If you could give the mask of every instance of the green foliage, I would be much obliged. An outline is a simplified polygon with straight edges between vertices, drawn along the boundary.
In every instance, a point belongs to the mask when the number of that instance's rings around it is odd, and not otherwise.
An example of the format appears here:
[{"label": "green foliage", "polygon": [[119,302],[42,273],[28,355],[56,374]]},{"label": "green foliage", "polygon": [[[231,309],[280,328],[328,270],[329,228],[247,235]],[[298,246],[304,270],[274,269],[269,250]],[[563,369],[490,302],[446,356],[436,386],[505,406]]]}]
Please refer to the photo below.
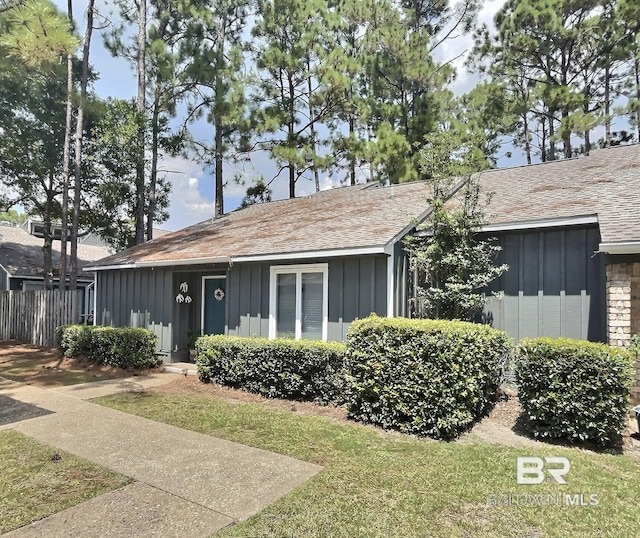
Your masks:
[{"label": "green foliage", "polygon": [[55,339],[57,347],[68,357],[77,357],[86,355],[91,347],[91,332],[92,327],[87,325],[68,325],[56,327],[55,332]]},{"label": "green foliage", "polygon": [[[466,178],[464,184],[450,201],[450,182],[435,177],[432,181],[433,191],[428,201],[432,211],[422,224],[417,227],[416,233],[406,238],[405,246],[409,254],[412,268],[417,270],[418,277],[416,297],[414,304],[417,316],[439,319],[461,319],[472,321],[481,312],[486,300],[483,289],[509,267],[505,265],[494,265],[495,256],[501,249],[490,241],[479,239],[476,233],[484,222],[483,208],[480,204],[480,195],[478,183],[474,178]],[[456,204],[450,211],[447,206]]]},{"label": "green foliage", "polygon": [[5,47],[8,54],[30,68],[40,68],[58,63],[62,57],[74,52],[80,41],[73,35],[71,24],[67,17],[58,12],[54,4],[48,0],[28,0],[7,10],[4,16],[6,20],[0,23],[0,27],[6,26],[0,36],[0,46]]},{"label": "green foliage", "polygon": [[[484,25],[475,31],[476,45],[470,61],[490,75],[497,95],[504,94],[509,105],[505,119],[511,114],[509,130],[515,135],[515,144],[523,148],[530,163],[532,154],[538,153],[543,161],[560,158],[555,145],[562,140],[562,158],[575,156],[572,140],[579,136],[585,140],[580,151],[587,152],[592,145],[591,131],[600,125],[605,124],[605,145],[612,145],[611,127],[614,116],[630,111],[637,91],[632,47],[638,36],[638,9],[635,0],[616,0],[612,2],[561,0],[507,0],[494,17],[495,32]],[[629,90],[624,101],[620,99],[625,87]],[[614,111],[614,103],[623,105],[620,111]]]},{"label": "green foliage", "polygon": [[343,394],[343,374],[342,370],[345,348],[343,344],[314,341],[233,337],[222,335],[200,337],[196,344],[198,374],[202,382],[214,382],[242,389],[272,398],[284,398],[298,400],[311,400],[323,403],[340,402]]},{"label": "green foliage", "polygon": [[58,346],[65,355],[71,357],[84,357],[99,364],[107,364],[125,369],[132,369],[153,368],[159,364],[159,359],[155,356],[157,337],[153,332],[143,328],[134,328],[128,327],[122,328],[80,325],[70,325],[56,328],[56,342]]},{"label": "green foliage", "polygon": [[539,338],[522,340],[517,348],[516,365],[516,377],[519,388],[519,398],[535,437],[545,440],[559,440],[571,442],[588,441],[605,446],[614,445],[623,430],[628,416],[631,378],[631,364],[629,352],[619,349],[611,348],[602,344],[566,339]]},{"label": "green foliage", "polygon": [[0,222],[8,223],[15,226],[19,226],[23,224],[28,219],[28,215],[24,212],[20,212],[14,209],[10,209],[5,212],[0,212]]},{"label": "green foliage", "polygon": [[504,333],[485,325],[437,320],[411,320],[399,318],[390,319],[373,316],[353,322],[347,338],[347,369],[349,414],[352,418],[390,429],[440,439],[453,439],[469,428],[490,410],[501,381],[503,367],[511,349],[511,339]]},{"label": "green foliage", "polygon": [[[102,104],[97,121],[91,126],[87,149],[87,164],[85,190],[93,195],[88,198],[89,207],[86,214],[87,226],[119,250],[135,244],[135,219],[137,203],[136,195],[137,167],[139,160],[139,152],[137,141],[139,135],[141,118],[136,109],[136,104],[133,100],[109,99]],[[161,223],[168,217],[166,210],[169,204],[168,198],[170,186],[162,177],[158,177],[154,195],[155,207],[155,223]],[[145,196],[146,208],[149,202],[149,197]]]},{"label": "green foliage", "polygon": [[265,184],[263,178],[259,178],[255,183],[247,188],[246,193],[241,202],[240,207],[245,208],[255,204],[271,202],[272,196],[272,192],[269,186]]}]

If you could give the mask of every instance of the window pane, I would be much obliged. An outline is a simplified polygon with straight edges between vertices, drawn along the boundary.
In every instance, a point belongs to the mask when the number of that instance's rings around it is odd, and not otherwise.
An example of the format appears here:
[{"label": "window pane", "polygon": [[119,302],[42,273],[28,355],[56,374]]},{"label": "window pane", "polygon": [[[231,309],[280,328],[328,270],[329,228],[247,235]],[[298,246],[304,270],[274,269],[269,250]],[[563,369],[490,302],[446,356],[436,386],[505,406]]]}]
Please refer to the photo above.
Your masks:
[{"label": "window pane", "polygon": [[295,338],[296,297],[296,274],[278,274],[277,279],[276,336],[279,338]]},{"label": "window pane", "polygon": [[313,339],[322,340],[323,309],[323,273],[302,273],[302,333],[301,337],[305,339]]}]

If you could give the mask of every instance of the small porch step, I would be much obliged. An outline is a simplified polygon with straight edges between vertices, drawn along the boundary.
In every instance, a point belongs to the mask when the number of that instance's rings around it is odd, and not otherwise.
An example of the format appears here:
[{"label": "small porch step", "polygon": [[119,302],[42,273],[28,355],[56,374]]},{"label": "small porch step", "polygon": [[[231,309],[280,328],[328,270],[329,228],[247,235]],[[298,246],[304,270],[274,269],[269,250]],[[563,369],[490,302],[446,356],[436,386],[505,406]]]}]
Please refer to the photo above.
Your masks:
[{"label": "small porch step", "polygon": [[172,373],[181,374],[185,376],[193,376],[197,375],[197,370],[196,365],[192,363],[187,363],[182,362],[178,363],[164,364],[164,371],[168,373]]}]

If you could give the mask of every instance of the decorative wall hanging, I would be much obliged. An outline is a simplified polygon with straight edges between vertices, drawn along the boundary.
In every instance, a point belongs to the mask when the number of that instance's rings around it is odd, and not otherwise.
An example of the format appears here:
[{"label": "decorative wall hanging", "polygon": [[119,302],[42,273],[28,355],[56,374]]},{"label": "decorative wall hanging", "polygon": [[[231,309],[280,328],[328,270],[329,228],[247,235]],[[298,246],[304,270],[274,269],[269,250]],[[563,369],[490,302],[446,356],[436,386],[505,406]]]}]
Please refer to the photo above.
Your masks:
[{"label": "decorative wall hanging", "polygon": [[177,303],[186,303],[188,304],[192,302],[192,297],[187,294],[189,287],[187,282],[182,282],[179,286],[179,292],[175,299]]}]

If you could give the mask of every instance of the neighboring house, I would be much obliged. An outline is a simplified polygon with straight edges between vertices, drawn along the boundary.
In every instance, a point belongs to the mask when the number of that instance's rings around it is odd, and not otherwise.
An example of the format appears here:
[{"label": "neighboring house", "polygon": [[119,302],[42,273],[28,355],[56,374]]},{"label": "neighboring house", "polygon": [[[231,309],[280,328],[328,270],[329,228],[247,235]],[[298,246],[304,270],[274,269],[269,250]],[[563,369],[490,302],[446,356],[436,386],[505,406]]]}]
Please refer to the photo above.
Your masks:
[{"label": "neighboring house", "polygon": [[[388,316],[409,316],[412,281],[402,240],[428,212],[428,185],[420,182],[386,187],[370,184],[324,191],[307,197],[256,205],[209,220],[106,258],[87,268],[96,272],[96,324],[143,325],[155,328],[161,336],[161,349],[169,360],[182,357],[188,330],[249,336],[309,338],[343,340],[353,319],[375,313]],[[559,335],[624,344],[640,325],[640,145],[593,151],[591,156],[550,163],[484,172],[478,175],[483,192],[492,194],[485,232],[503,244],[502,258],[511,267],[492,288],[504,291],[504,299],[492,301],[485,311],[485,320],[515,336]]]},{"label": "neighboring house", "polygon": [[[22,227],[0,226],[0,290],[16,290],[25,291],[42,290],[44,285],[43,252],[43,240],[38,230],[39,222],[29,220]],[[94,277],[93,273],[81,271],[87,265],[110,254],[110,250],[104,246],[97,246],[78,244],[78,288],[82,292],[83,302],[82,314],[90,314],[93,309],[93,287]],[[54,288],[59,286],[60,240],[54,240],[52,245],[53,279]]]}]

